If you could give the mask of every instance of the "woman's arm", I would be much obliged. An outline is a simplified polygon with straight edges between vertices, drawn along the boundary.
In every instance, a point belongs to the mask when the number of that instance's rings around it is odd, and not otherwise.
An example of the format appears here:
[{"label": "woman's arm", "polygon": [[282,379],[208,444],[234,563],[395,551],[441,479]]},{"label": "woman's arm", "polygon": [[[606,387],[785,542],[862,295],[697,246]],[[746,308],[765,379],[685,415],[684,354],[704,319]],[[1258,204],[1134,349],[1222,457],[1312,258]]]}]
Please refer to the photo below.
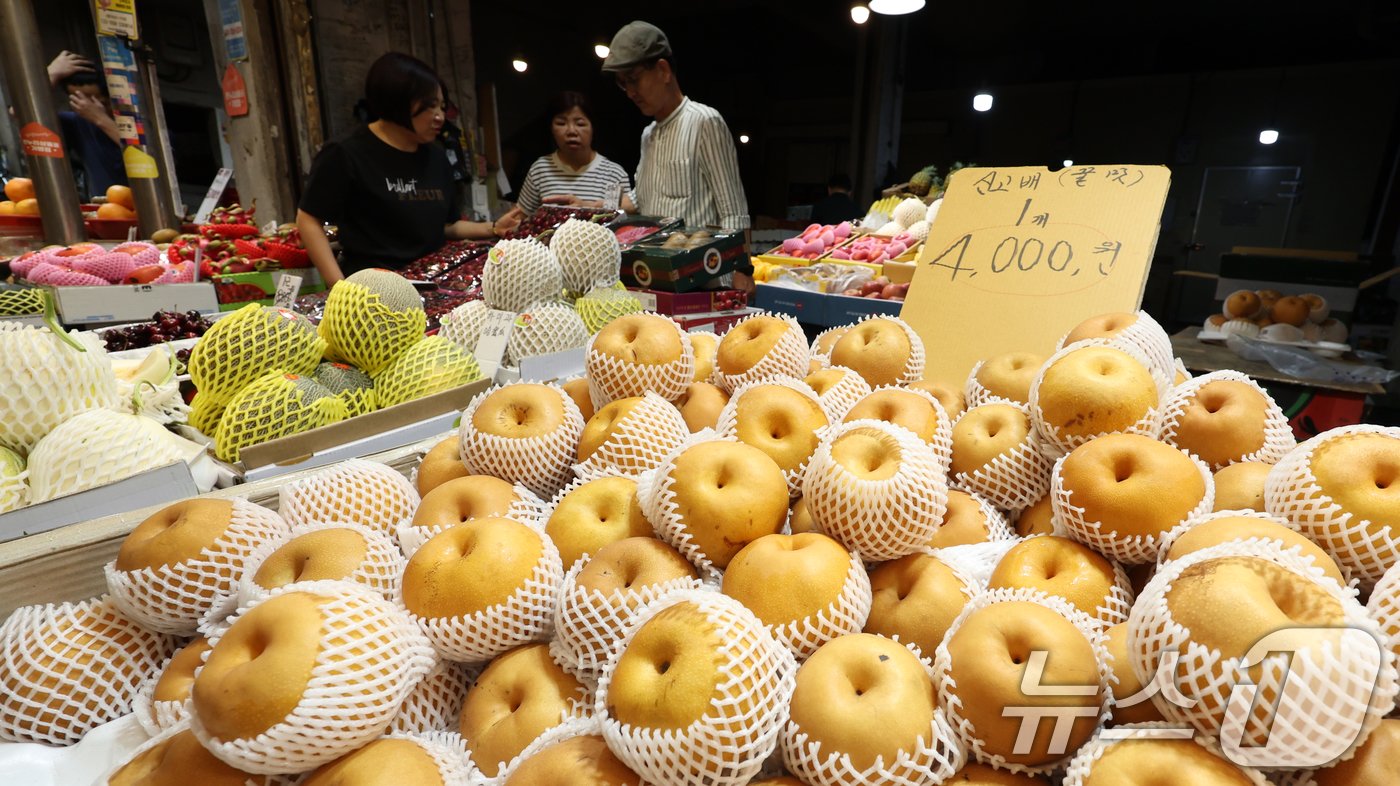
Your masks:
[{"label": "woman's arm", "polygon": [[332,251],[321,221],[303,210],[298,210],[296,223],[304,246],[314,265],[324,280],[326,286],[330,287],[345,277]]},{"label": "woman's arm", "polygon": [[524,216],[524,212],[518,205],[491,223],[460,220],[445,226],[445,235],[448,240],[481,240],[497,238],[508,234],[519,226]]}]

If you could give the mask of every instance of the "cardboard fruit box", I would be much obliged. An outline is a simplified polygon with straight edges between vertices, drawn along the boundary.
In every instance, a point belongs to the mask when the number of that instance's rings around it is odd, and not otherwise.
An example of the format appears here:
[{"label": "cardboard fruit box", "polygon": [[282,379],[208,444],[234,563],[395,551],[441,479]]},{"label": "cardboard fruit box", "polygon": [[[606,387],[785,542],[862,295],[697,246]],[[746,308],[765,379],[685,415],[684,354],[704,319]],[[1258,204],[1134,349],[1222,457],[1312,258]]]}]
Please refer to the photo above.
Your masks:
[{"label": "cardboard fruit box", "polygon": [[284,273],[303,277],[298,295],[309,294],[324,291],[325,287],[319,273],[314,269],[298,269],[287,271],[255,272],[217,275],[210,278],[216,292],[220,311],[234,311],[251,303],[263,305],[273,305],[278,286],[278,277]]},{"label": "cardboard fruit box", "polygon": [[681,293],[635,288],[629,290],[641,301],[645,309],[651,311],[672,316],[679,316],[744,309],[748,304],[747,292],[735,289],[704,290]]},{"label": "cardboard fruit box", "polygon": [[688,292],[700,288],[718,276],[731,272],[748,261],[744,234],[740,232],[713,234],[710,241],[694,248],[667,248],[663,246],[665,238],[659,234],[626,249],[622,255],[622,281],[630,287],[671,292]]}]

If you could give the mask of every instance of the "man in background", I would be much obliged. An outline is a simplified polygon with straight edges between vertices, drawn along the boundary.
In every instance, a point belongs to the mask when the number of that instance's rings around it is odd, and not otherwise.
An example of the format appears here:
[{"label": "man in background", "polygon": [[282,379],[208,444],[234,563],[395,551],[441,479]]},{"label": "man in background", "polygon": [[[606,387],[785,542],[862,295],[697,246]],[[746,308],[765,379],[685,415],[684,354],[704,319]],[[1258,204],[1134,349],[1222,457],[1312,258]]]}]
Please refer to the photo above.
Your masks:
[{"label": "man in background", "polygon": [[[747,200],[742,186],[733,138],[722,116],[715,109],[687,98],[679,86],[672,49],[664,32],[647,22],[633,21],[622,28],[613,39],[601,70],[614,76],[617,84],[642,113],[654,119],[642,134],[640,159],[632,199],[641,214],[680,217],[688,227],[716,226],[729,231],[748,230],[750,223]],[[734,287],[753,292],[751,265],[734,274]]]},{"label": "man in background", "polygon": [[833,225],[864,216],[864,212],[859,209],[850,194],[852,187],[851,178],[843,173],[837,173],[832,175],[828,182],[828,196],[815,204],[811,216],[811,222],[826,225]]},{"label": "man in background", "polygon": [[66,149],[78,159],[75,174],[81,176],[80,192],[85,191],[88,198],[105,194],[110,185],[127,185],[122,155],[122,141],[112,113],[105,84],[91,61],[77,54],[64,50],[47,66],[51,86],[62,86],[68,98],[69,110],[58,113]]}]

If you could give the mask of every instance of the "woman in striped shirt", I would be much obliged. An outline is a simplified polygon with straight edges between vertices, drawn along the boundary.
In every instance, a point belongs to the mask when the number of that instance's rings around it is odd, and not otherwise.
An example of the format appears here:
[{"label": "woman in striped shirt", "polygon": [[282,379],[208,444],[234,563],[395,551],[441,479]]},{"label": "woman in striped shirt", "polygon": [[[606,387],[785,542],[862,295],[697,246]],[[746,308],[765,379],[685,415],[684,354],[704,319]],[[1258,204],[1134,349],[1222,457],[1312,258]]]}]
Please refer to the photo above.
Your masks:
[{"label": "woman in striped shirt", "polygon": [[630,211],[634,210],[629,197],[624,196],[621,205],[617,203],[620,191],[626,191],[630,179],[623,168],[595,151],[592,146],[591,108],[585,94],[567,90],[552,100],[549,108],[556,151],[535,161],[529,170],[519,192],[517,205],[528,213],[533,213],[543,204],[574,204],[589,207],[601,207],[610,202]]}]

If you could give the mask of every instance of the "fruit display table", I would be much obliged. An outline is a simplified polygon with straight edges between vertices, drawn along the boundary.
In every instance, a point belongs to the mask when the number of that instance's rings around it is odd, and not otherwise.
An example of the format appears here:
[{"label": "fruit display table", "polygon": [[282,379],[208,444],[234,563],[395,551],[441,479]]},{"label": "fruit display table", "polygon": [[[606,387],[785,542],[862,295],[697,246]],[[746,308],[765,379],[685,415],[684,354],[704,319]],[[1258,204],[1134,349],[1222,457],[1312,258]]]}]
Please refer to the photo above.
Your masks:
[{"label": "fruit display table", "polygon": [[1279,371],[1266,363],[1244,359],[1225,346],[1202,342],[1197,337],[1202,328],[1192,326],[1172,335],[1172,350],[1191,372],[1207,373],[1224,370],[1235,370],[1263,383],[1280,402],[1300,439],[1309,437],[1328,429],[1362,422],[1367,396],[1385,394],[1385,386],[1375,383],[1358,383],[1312,380],[1292,376]]}]

